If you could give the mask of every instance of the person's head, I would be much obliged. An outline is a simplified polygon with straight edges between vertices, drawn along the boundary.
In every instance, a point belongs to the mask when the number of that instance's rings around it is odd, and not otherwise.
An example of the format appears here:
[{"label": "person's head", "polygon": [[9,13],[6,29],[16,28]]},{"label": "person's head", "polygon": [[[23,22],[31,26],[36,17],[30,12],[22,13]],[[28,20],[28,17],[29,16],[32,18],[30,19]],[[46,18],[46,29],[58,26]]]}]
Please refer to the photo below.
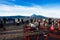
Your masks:
[{"label": "person's head", "polygon": [[52,24],[53,25],[54,25],[53,21]]}]

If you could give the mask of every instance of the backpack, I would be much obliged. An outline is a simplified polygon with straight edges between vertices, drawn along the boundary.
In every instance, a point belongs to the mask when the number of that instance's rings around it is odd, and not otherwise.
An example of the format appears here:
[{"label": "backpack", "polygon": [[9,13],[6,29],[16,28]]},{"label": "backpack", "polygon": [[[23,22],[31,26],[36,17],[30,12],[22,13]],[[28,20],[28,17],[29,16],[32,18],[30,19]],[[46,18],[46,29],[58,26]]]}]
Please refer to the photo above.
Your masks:
[{"label": "backpack", "polygon": [[50,31],[54,31],[55,29],[54,25],[53,24],[50,28]]}]

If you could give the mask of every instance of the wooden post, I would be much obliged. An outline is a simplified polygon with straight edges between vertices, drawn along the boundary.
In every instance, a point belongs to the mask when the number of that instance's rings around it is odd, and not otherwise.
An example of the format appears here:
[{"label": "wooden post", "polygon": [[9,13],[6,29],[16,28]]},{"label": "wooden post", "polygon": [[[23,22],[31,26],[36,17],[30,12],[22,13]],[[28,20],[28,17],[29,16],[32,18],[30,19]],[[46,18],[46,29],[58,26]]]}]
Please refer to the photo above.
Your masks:
[{"label": "wooden post", "polygon": [[45,36],[44,34],[45,40],[48,40],[48,35],[45,34]]},{"label": "wooden post", "polygon": [[24,40],[30,40],[30,36],[24,36]]},{"label": "wooden post", "polygon": [[27,36],[27,40],[30,40],[30,36]]},{"label": "wooden post", "polygon": [[39,40],[39,35],[37,35],[36,38],[36,40]]},{"label": "wooden post", "polygon": [[27,38],[28,37],[24,36],[24,40],[27,40]]}]

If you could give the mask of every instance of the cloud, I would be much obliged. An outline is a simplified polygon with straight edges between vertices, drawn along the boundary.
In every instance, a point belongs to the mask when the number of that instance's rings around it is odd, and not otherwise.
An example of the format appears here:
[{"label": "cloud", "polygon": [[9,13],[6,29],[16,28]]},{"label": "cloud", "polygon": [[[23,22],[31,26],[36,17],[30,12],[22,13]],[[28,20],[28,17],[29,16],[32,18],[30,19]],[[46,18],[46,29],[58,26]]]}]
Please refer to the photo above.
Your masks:
[{"label": "cloud", "polygon": [[14,5],[16,0],[0,0],[0,5],[5,4],[5,5],[9,5],[13,6]]},{"label": "cloud", "polygon": [[[35,14],[39,12],[39,9],[42,9],[36,6],[33,6],[33,7],[27,7],[27,6],[17,6],[16,4],[15,6],[2,5],[0,6],[0,13],[1,15],[0,16],[11,16],[11,15],[25,15],[25,16],[29,16],[33,14]],[[3,13],[1,14],[1,13]],[[3,14],[3,15],[2,15]],[[7,15],[6,15],[7,14]]]},{"label": "cloud", "polygon": [[60,11],[60,10],[52,9],[44,9],[43,7],[36,5],[30,7],[26,6],[22,6],[18,5],[12,6],[2,4],[1,6],[0,4],[0,16],[11,16],[18,15],[31,16],[33,14],[41,15],[45,16],[50,17],[60,18],[60,13],[59,15]]}]

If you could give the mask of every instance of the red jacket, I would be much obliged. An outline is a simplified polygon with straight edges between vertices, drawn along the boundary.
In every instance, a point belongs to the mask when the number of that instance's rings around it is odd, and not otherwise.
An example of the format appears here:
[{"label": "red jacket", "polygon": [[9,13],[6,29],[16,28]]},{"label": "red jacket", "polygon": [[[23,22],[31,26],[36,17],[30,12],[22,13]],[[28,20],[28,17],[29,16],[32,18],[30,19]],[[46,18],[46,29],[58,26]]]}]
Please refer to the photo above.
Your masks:
[{"label": "red jacket", "polygon": [[29,31],[32,29],[29,27],[28,27],[24,30]]}]

